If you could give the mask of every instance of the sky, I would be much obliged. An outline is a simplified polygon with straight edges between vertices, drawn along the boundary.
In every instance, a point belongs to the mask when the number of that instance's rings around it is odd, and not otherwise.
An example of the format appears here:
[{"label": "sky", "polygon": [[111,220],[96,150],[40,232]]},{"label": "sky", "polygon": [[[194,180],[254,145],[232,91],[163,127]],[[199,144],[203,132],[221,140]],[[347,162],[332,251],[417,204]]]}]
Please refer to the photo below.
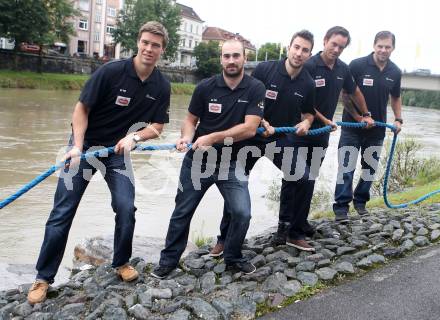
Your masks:
[{"label": "sky", "polygon": [[357,1],[353,0],[336,0],[332,1],[318,0],[299,1],[289,0],[180,0],[176,2],[192,7],[207,26],[219,27],[232,32],[237,32],[249,40],[257,47],[267,42],[275,42],[287,46],[293,33],[302,29],[309,29],[315,35],[315,46],[313,53],[319,52],[322,48],[324,34],[331,26],[340,25],[348,29],[352,38],[352,43],[345,50],[339,58],[348,63],[355,58],[369,54],[372,50],[374,37],[377,32],[383,30],[388,30],[396,34],[396,47],[391,58],[401,69],[409,72],[419,68],[430,69],[432,73],[440,74],[440,16],[437,2],[432,0],[419,0],[415,1],[403,0],[398,1],[380,0]]}]

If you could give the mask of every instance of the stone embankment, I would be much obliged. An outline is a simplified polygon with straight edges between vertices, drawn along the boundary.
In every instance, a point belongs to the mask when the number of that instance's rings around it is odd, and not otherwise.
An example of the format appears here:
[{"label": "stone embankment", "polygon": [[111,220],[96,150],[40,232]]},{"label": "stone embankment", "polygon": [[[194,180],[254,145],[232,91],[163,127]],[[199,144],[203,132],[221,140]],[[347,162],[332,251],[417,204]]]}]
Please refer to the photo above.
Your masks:
[{"label": "stone embankment", "polygon": [[189,253],[181,262],[181,268],[177,269],[166,280],[158,280],[151,277],[149,272],[153,266],[141,258],[133,258],[131,262],[140,273],[140,278],[132,283],[123,283],[114,272],[109,263],[105,262],[99,266],[84,270],[76,270],[67,283],[51,289],[45,302],[32,306],[26,302],[26,295],[30,284],[21,285],[16,289],[0,292],[0,319],[180,319],[252,319],[256,317],[257,306],[276,306],[293,297],[306,286],[312,287],[320,283],[332,283],[349,275],[360,274],[371,268],[404,255],[419,247],[429,246],[440,238],[440,205],[436,204],[424,209],[386,210],[374,210],[370,215],[363,217],[353,217],[349,224],[337,224],[325,218],[314,222],[317,232],[311,242],[318,251],[313,254],[299,251],[287,246],[272,246],[271,239],[273,230],[247,240],[243,252],[258,268],[255,273],[248,275],[226,271],[224,261],[208,257],[209,247],[200,248]]}]

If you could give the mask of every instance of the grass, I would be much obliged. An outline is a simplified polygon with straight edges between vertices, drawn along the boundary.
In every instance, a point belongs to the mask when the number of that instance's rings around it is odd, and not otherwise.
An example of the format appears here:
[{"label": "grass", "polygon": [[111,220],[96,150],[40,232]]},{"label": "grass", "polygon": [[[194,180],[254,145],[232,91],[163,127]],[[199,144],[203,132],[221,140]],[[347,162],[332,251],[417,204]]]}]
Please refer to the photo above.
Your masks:
[{"label": "grass", "polygon": [[[81,90],[88,79],[90,75],[69,74],[47,73],[39,73],[23,71],[0,70],[0,88],[19,88],[32,89],[55,90]],[[171,93],[178,95],[190,95],[194,92],[195,85],[190,83],[171,83]]]}]

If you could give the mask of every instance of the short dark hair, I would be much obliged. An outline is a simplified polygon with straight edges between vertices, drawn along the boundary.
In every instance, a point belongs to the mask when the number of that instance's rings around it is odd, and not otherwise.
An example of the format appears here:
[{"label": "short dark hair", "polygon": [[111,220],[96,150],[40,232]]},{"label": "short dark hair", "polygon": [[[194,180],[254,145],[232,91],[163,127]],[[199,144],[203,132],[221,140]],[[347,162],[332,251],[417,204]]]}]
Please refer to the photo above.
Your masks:
[{"label": "short dark hair", "polygon": [[291,37],[290,45],[292,45],[293,41],[298,37],[302,38],[308,41],[312,44],[311,50],[313,50],[314,44],[314,37],[312,33],[310,31],[303,29],[293,34],[292,39]]},{"label": "short dark hair", "polygon": [[162,36],[162,42],[163,48],[166,48],[168,43],[169,39],[168,33],[166,29],[160,22],[154,21],[150,21],[146,23],[139,29],[137,41],[139,41],[142,35],[142,33],[147,32],[160,36]]},{"label": "short dark hair", "polygon": [[351,41],[351,39],[350,34],[348,30],[343,27],[339,26],[334,26],[327,31],[324,37],[324,40],[328,40],[329,39],[334,35],[340,35],[344,37],[348,38],[346,46],[347,48]]},{"label": "short dark hair", "polygon": [[392,32],[388,31],[379,31],[375,36],[374,40],[374,44],[376,44],[378,40],[389,39],[389,38],[392,39],[392,44],[394,48],[395,46],[395,36]]},{"label": "short dark hair", "polygon": [[245,55],[245,46],[243,42],[243,41],[240,40],[236,38],[231,38],[223,42],[222,47],[221,45],[221,50],[225,44],[228,43],[238,43],[242,46],[243,50],[243,55]]}]

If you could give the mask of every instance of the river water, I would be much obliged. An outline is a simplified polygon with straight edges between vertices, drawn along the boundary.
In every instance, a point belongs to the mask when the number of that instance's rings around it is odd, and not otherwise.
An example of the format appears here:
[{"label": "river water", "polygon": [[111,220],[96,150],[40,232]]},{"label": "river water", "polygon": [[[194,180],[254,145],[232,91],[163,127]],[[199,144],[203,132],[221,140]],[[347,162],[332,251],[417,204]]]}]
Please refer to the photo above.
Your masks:
[{"label": "river water", "polygon": [[[13,89],[0,89],[0,199],[3,199],[44,171],[56,162],[57,157],[63,154],[63,149],[70,135],[70,121],[73,108],[80,92],[72,91],[52,91]],[[169,151],[154,151],[152,152],[136,152],[133,156],[133,165],[135,170],[137,218],[135,234],[165,238],[170,215],[173,209],[179,170],[183,154]],[[44,226],[52,206],[57,177],[53,175],[16,201],[0,211],[0,263],[32,264],[36,262],[44,233]],[[80,205],[70,233],[63,266],[71,265],[74,246],[86,237],[90,237],[113,233],[114,215],[110,205],[110,195],[104,180],[98,172],[94,177],[87,190]],[[278,171],[269,161],[265,159],[258,162],[250,177],[250,188],[252,200],[252,217],[249,235],[253,235],[277,223],[277,211],[271,202],[264,197],[274,178],[281,176]],[[403,113],[405,124],[401,135],[411,135],[424,145],[421,155],[425,156],[434,154],[439,155],[440,141],[440,111],[405,107]],[[218,227],[221,217],[223,202],[217,189],[213,187],[206,194],[194,216],[189,239],[194,241],[198,237],[214,237],[218,232]],[[157,140],[153,143],[173,143],[179,135],[180,124],[185,114],[190,96],[172,96],[170,121],[161,140]],[[339,137],[338,131],[331,135],[330,146],[316,187],[332,191],[336,175],[337,162],[336,157],[336,148]],[[339,111],[336,116],[337,121],[341,116]]]}]

